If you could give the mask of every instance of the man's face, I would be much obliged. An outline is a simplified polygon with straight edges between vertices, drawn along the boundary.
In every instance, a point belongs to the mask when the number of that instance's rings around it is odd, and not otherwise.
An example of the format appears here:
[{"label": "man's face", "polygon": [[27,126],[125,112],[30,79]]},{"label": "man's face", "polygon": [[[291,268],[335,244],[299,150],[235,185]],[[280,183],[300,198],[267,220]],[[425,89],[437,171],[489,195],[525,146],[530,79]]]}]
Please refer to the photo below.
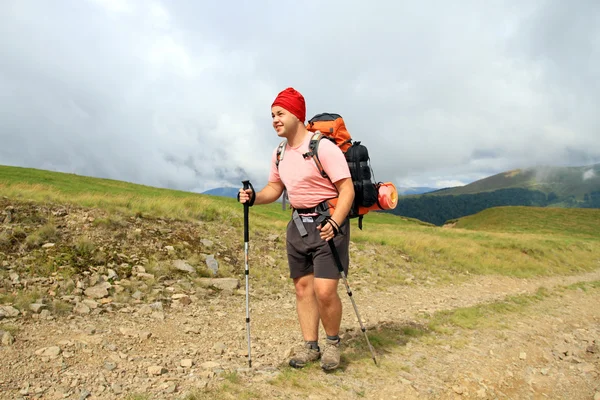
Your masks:
[{"label": "man's face", "polygon": [[299,121],[297,117],[285,109],[279,106],[273,106],[271,112],[272,110],[272,124],[278,136],[282,137],[286,137],[297,129],[297,125]]}]

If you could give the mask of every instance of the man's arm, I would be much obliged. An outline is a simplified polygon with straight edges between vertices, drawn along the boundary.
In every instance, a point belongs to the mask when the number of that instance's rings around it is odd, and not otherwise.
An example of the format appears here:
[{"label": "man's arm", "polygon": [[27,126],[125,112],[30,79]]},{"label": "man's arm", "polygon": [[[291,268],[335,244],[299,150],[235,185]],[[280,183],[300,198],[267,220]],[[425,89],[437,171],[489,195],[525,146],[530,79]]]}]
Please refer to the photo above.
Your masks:
[{"label": "man's arm", "polygon": [[344,178],[334,183],[337,189],[339,194],[338,198],[332,218],[339,226],[343,223],[349,212],[353,202],[355,196],[354,187],[353,183],[351,178]]},{"label": "man's arm", "polygon": [[[349,212],[353,202],[355,194],[354,190],[354,186],[351,178],[345,178],[335,182],[335,185],[339,193],[334,212],[331,217],[337,224],[336,228],[342,224]],[[323,228],[317,227],[320,231],[320,237],[324,240],[332,239],[334,236],[332,223],[328,222]]]},{"label": "man's arm", "polygon": [[[267,204],[271,203],[275,201],[280,197],[283,192],[284,188],[284,184],[280,181],[276,182],[269,182],[263,189],[256,193],[256,197],[254,203],[255,205],[260,204]],[[240,189],[239,202],[244,203],[249,200],[252,193],[252,189]]]}]

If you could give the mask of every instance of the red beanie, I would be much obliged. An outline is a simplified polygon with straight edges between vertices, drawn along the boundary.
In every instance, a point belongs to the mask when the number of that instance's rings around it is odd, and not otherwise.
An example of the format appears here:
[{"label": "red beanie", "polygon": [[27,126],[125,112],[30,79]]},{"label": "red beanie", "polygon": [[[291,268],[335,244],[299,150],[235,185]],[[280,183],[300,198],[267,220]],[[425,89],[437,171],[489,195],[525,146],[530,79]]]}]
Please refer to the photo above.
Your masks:
[{"label": "red beanie", "polygon": [[290,87],[277,94],[279,95],[276,98],[271,107],[275,106],[279,106],[285,109],[297,117],[300,121],[304,123],[306,116],[306,109],[304,97],[297,91]]}]

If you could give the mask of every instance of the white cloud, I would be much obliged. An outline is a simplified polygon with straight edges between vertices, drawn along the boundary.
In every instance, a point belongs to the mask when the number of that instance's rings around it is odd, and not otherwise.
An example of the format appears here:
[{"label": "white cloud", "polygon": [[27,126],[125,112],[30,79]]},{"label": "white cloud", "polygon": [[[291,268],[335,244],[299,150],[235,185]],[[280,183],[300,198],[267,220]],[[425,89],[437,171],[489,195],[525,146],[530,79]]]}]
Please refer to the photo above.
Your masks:
[{"label": "white cloud", "polygon": [[590,170],[586,170],[583,174],[583,180],[587,180],[595,177],[595,171],[592,169],[588,169]]}]

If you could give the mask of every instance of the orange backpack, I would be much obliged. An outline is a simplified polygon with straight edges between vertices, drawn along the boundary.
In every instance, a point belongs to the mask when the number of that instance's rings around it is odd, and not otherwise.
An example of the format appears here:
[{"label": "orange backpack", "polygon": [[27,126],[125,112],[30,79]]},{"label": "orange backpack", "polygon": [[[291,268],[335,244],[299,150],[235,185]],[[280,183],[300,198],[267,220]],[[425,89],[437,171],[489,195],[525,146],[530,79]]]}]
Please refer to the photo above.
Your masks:
[{"label": "orange backpack", "polygon": [[[360,141],[353,141],[343,119],[339,114],[331,113],[319,113],[309,120],[306,127],[313,134],[309,143],[309,150],[303,157],[313,157],[317,167],[323,177],[328,177],[318,157],[318,146],[321,139],[325,138],[330,140],[338,146],[344,154],[351,174],[355,192],[354,202],[349,213],[349,218],[358,218],[358,227],[362,230],[362,217],[371,210],[387,210],[395,208],[397,201],[397,192],[395,187],[391,182],[381,183],[374,183],[368,150]],[[287,142],[283,140],[277,150],[276,166],[282,160]],[[338,198],[330,200],[330,206],[334,209]]]}]

